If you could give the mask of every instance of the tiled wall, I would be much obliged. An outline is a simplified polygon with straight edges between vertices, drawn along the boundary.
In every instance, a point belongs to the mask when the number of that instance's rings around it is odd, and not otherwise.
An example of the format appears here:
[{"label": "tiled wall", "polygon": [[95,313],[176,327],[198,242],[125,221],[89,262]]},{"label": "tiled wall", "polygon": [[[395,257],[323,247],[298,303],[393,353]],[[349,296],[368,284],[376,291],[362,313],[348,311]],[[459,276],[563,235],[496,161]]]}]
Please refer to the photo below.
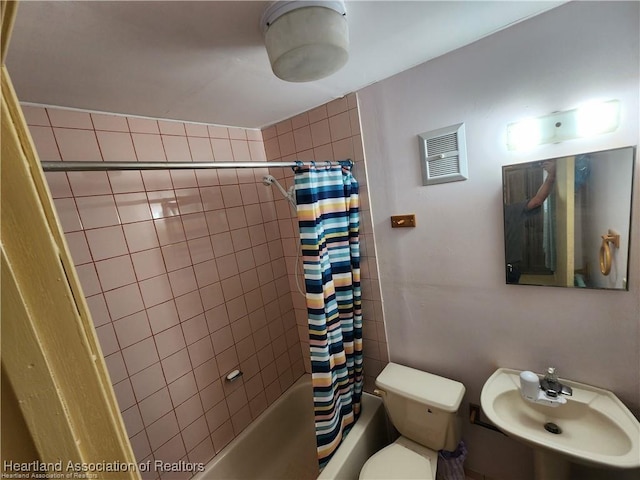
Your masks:
[{"label": "tiled wall", "polygon": [[[284,228],[289,241],[293,229],[287,208],[261,180],[267,169],[241,170],[192,170],[46,173],[48,182],[92,315],[131,442],[139,462],[150,460],[208,462],[305,371],[299,338],[280,230]],[[23,109],[41,161],[262,161],[266,159],[261,131],[28,106]],[[225,374],[239,367],[245,375],[233,383],[224,382]]]},{"label": "tiled wall", "polygon": [[[352,159],[355,163],[353,172],[360,185],[360,225],[361,269],[363,308],[363,343],[365,378],[365,390],[372,391],[376,377],[388,361],[388,354],[371,217],[369,206],[369,197],[360,126],[359,113],[356,95],[351,94],[262,130],[267,160],[272,161],[288,161],[292,160],[317,161]],[[276,207],[292,295],[306,369],[310,371],[306,309],[304,297],[297,292],[296,275],[302,288],[305,286],[299,257],[299,232],[296,218],[286,202],[276,195]],[[293,184],[293,172],[289,169],[271,169],[271,173],[288,187]],[[297,261],[300,265],[296,268]]]}]

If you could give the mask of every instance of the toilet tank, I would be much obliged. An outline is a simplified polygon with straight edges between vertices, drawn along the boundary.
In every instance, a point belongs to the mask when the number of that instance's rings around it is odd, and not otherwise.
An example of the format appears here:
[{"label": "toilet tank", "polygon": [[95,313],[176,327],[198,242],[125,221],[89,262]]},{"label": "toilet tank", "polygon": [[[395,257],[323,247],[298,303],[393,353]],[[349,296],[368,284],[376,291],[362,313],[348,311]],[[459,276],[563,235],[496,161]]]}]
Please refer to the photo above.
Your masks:
[{"label": "toilet tank", "polygon": [[375,380],[391,422],[402,436],[433,450],[455,450],[460,440],[460,425],[456,415],[466,388],[462,383],[398,364],[389,363]]}]

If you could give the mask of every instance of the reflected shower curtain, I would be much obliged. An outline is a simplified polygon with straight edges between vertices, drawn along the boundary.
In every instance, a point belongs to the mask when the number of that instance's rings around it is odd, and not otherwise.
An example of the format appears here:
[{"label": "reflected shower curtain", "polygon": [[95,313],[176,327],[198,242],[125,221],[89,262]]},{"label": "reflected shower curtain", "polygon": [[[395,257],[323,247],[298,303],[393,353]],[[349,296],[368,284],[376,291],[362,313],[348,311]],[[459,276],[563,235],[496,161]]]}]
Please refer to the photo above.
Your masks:
[{"label": "reflected shower curtain", "polygon": [[348,168],[313,166],[295,168],[295,188],[305,276],[317,446],[320,468],[324,467],[359,415],[363,381],[362,324],[359,241],[358,184]]}]

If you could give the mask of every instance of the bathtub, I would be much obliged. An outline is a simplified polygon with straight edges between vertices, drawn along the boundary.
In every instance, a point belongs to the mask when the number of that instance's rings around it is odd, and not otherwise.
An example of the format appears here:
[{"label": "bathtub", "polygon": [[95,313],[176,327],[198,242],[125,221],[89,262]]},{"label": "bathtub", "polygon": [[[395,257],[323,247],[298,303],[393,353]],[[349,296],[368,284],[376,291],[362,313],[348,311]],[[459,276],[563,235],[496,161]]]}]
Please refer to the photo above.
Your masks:
[{"label": "bathtub", "polygon": [[318,477],[318,480],[358,480],[360,471],[365,462],[375,453],[392,442],[392,438],[384,407],[381,398],[364,392],[361,401],[362,407],[360,416],[329,462]]},{"label": "bathtub", "polygon": [[296,480],[331,479],[357,479],[361,467],[370,456],[388,443],[387,423],[381,399],[368,394],[363,394],[361,416],[319,477],[316,449],[311,380],[310,375],[304,375],[227,446],[207,464],[204,471],[194,476],[192,480],[235,479],[239,480],[286,479]]}]

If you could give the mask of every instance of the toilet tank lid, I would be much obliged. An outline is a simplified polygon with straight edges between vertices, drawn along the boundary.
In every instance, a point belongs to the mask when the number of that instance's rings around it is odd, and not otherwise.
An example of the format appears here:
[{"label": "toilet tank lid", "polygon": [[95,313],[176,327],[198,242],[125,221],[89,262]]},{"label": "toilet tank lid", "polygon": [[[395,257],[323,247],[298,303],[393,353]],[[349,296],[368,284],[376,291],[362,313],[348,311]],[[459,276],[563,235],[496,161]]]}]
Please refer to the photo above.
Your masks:
[{"label": "toilet tank lid", "polygon": [[466,389],[463,384],[459,382],[422,371],[394,363],[389,363],[376,379],[376,385],[383,390],[407,397],[413,400],[433,407],[446,412],[457,412]]}]

